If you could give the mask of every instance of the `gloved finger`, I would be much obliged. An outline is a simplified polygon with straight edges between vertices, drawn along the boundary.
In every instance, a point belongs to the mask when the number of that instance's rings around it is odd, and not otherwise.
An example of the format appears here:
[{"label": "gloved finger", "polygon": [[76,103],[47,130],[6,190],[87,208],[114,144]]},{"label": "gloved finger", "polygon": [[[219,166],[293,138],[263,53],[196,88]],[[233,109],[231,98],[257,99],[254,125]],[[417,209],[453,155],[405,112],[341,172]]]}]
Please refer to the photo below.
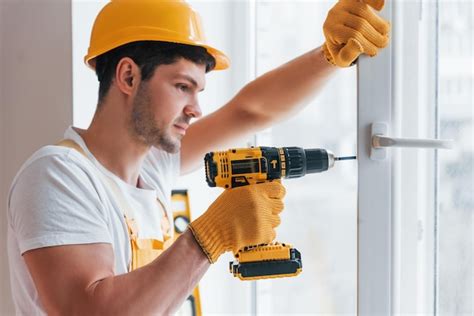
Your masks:
[{"label": "gloved finger", "polygon": [[266,183],[267,185],[266,191],[268,196],[271,198],[278,199],[283,199],[286,194],[286,190],[284,186],[280,183],[275,181],[273,182]]},{"label": "gloved finger", "polygon": [[282,200],[280,199],[271,199],[270,204],[271,202],[272,208],[272,214],[278,215],[279,214],[283,211],[284,207],[284,204]]},{"label": "gloved finger", "polygon": [[355,59],[362,53],[362,48],[360,44],[356,41],[352,39],[349,40],[349,41],[344,47],[337,51],[337,55],[333,57],[336,61],[336,63],[344,67],[346,67],[350,66]]},{"label": "gloved finger", "polygon": [[388,36],[380,34],[371,24],[364,19],[355,15],[345,12],[340,14],[343,20],[345,25],[354,29],[362,34],[366,39],[379,48],[384,48],[388,44],[389,40]]},{"label": "gloved finger", "polygon": [[357,59],[361,52],[360,45],[356,40],[350,39],[348,43],[339,51],[336,57],[336,60],[339,60],[341,64],[343,63],[347,66],[351,65],[354,60]]},{"label": "gloved finger", "polygon": [[274,228],[280,225],[281,223],[281,221],[280,216],[276,215],[277,216],[273,216],[270,221],[271,221],[271,226]]},{"label": "gloved finger", "polygon": [[[265,233],[264,233],[257,238],[257,239],[253,241],[254,245],[254,246],[268,244],[272,242],[276,237],[276,233],[274,227],[272,227],[270,222],[267,222],[267,226],[266,224],[264,230]],[[249,243],[246,244],[249,245]]]},{"label": "gloved finger", "polygon": [[384,6],[384,0],[362,0],[362,2],[363,2],[375,9],[375,10],[380,11]]},{"label": "gloved finger", "polygon": [[390,30],[390,23],[382,18],[367,7],[367,5],[361,2],[354,2],[354,0],[347,0],[340,4],[345,11],[351,13],[360,17],[367,21],[371,25],[382,35],[387,35]]},{"label": "gloved finger", "polygon": [[358,31],[346,26],[337,26],[338,30],[335,34],[334,38],[337,44],[346,44],[341,50],[340,54],[346,54],[350,50],[349,47],[355,47],[351,50],[350,54],[354,54],[358,51],[365,53],[371,56],[375,56],[377,54],[378,48],[368,40]]}]

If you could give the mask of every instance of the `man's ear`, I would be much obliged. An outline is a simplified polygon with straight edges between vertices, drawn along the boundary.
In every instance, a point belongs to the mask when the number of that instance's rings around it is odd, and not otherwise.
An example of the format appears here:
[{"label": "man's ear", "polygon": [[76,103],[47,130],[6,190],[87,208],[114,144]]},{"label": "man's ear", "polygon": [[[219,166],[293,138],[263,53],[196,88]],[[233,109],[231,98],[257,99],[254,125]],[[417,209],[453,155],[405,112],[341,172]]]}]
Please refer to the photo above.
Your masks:
[{"label": "man's ear", "polygon": [[115,78],[115,82],[119,90],[123,93],[129,96],[133,94],[135,89],[138,87],[139,81],[141,77],[140,69],[136,63],[132,59],[128,57],[123,57],[118,63],[116,69]]}]

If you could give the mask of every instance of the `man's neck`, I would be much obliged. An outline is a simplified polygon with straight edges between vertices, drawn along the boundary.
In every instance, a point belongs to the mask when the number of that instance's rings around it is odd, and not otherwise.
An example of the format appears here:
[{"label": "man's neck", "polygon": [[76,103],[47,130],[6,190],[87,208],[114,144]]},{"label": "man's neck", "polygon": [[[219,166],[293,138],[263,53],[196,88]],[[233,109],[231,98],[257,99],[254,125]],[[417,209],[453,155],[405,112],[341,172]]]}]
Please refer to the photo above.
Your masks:
[{"label": "man's neck", "polygon": [[142,163],[149,150],[148,146],[139,143],[131,137],[127,129],[127,123],[119,117],[103,113],[96,114],[90,126],[87,130],[79,131],[89,150],[94,156],[104,167],[127,183],[134,186],[138,186],[138,178]]}]

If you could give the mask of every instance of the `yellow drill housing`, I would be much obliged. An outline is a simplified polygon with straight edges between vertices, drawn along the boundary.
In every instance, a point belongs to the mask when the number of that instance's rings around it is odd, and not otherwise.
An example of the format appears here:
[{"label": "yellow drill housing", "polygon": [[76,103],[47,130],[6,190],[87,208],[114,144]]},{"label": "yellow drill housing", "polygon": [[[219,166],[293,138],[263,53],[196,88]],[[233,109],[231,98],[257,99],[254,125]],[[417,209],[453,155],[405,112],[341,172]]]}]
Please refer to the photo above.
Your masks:
[{"label": "yellow drill housing", "polygon": [[[355,156],[336,158],[333,153],[324,149],[305,149],[297,147],[253,147],[249,148],[231,149],[225,151],[208,152],[205,157],[206,182],[212,187],[219,187],[230,189],[241,186],[256,184],[283,178],[294,178],[301,177],[309,173],[316,173],[325,171],[334,166],[335,160],[342,160],[355,159]],[[302,270],[301,255],[296,249],[287,244],[273,243],[262,245],[246,247],[235,254],[236,261],[230,262],[230,271],[235,276],[243,280],[252,280],[293,276],[298,275]]]},{"label": "yellow drill housing", "polygon": [[[256,184],[283,178],[293,178],[303,176],[307,173],[313,173],[327,170],[329,166],[328,152],[323,149],[304,149],[296,147],[252,147],[250,148],[230,149],[226,151],[209,152],[205,157],[206,180],[209,186],[230,189],[241,186]],[[273,244],[246,247],[235,254],[236,261],[230,262],[230,270],[233,275],[243,280],[253,280],[265,278],[273,278],[294,276],[299,274],[302,269],[301,257],[300,253],[289,245],[277,243]]]},{"label": "yellow drill housing", "polygon": [[260,148],[245,148],[241,149],[230,149],[227,151],[220,151],[207,154],[205,159],[206,173],[206,179],[209,185],[226,188],[231,188],[239,186],[264,182],[267,180],[267,176],[266,172],[263,172],[267,163],[263,157]]}]

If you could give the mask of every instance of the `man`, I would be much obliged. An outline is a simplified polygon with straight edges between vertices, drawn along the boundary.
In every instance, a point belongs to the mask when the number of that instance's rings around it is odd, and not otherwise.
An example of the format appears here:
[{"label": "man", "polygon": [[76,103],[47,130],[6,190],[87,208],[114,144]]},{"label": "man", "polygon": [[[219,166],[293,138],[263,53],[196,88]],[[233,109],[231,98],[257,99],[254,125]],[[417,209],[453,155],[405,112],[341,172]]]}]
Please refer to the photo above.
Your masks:
[{"label": "man", "polygon": [[226,56],[216,49],[205,44],[198,15],[183,1],[149,1],[115,0],[105,6],[95,21],[86,63],[96,71],[100,84],[97,110],[88,130],[69,128],[59,145],[42,147],[23,166],[13,182],[9,197],[8,221],[8,246],[14,303],[19,314],[170,314],[179,307],[209,267],[225,251],[237,251],[244,246],[271,242],[275,236],[274,228],[279,225],[285,189],[277,182],[242,187],[223,192],[202,216],[190,224],[189,229],[170,246],[172,235],[169,201],[173,180],[179,175],[193,170],[200,165],[205,153],[246,134],[262,129],[300,109],[338,67],[348,67],[363,53],[373,56],[388,43],[389,25],[371,10],[381,10],[384,1],[341,0],[331,10],[324,25],[326,41],[323,45],[264,75],[247,85],[231,100],[217,111],[191,124],[190,119],[202,117],[197,94],[205,88],[205,73],[214,69],[224,69],[229,65]]}]

